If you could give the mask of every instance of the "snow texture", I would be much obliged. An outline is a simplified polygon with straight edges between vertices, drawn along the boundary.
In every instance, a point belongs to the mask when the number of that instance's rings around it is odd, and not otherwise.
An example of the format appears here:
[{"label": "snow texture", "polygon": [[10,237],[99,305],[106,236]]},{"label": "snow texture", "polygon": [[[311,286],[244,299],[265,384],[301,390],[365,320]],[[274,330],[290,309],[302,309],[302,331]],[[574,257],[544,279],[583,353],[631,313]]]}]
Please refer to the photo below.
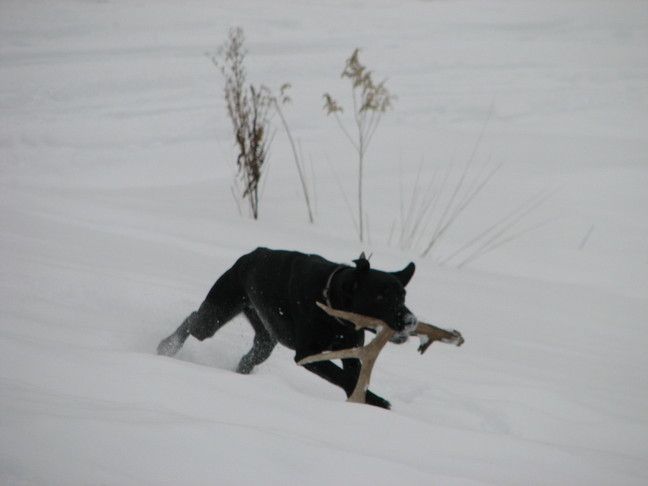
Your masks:
[{"label": "snow texture", "polygon": [[[648,4],[618,0],[422,1],[415,0],[303,1],[160,1],[2,0],[0,16],[0,483],[8,485],[399,484],[415,485],[648,484],[648,55]],[[423,320],[462,332],[467,342],[460,348],[434,343],[422,357],[416,352],[417,340],[386,347],[376,365],[371,388],[392,401],[393,411],[346,403],[341,391],[294,364],[291,352],[281,347],[248,377],[231,371],[251,344],[252,329],[239,317],[203,344],[191,339],[174,359],[154,355],[157,344],[198,306],[212,283],[239,256],[257,246],[297,249],[347,263],[369,249],[374,267],[397,270],[414,258],[418,269],[408,289],[408,306]],[[220,74],[205,54],[214,52],[235,24],[247,32],[249,79],[275,88],[290,81],[293,103],[284,112],[316,177],[317,223],[309,226],[288,142],[278,129],[273,146],[257,223],[239,215],[230,193],[234,167],[231,128],[225,115]],[[474,160],[504,163],[496,177],[427,259],[387,243],[390,229],[423,158],[421,181],[454,160],[462,167],[485,126]],[[339,185],[353,202],[356,169],[350,145],[333,120],[324,116],[322,94],[329,91],[348,107],[348,85],[338,75],[354,47],[362,47],[361,58],[398,96],[394,111],[386,114],[367,155],[366,188],[371,243],[360,246]],[[525,225],[549,222],[460,268],[443,259],[529,196],[546,187],[554,193],[548,201],[525,218]]]}]

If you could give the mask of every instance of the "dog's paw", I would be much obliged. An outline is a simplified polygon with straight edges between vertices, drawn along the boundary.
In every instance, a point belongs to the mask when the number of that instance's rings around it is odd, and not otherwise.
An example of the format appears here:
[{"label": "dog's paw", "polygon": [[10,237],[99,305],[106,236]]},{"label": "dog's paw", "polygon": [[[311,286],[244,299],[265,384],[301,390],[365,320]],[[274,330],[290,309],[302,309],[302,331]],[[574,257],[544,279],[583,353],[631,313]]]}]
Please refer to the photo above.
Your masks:
[{"label": "dog's paw", "polygon": [[175,355],[181,348],[184,342],[184,340],[175,333],[161,341],[157,348],[157,354],[159,355],[171,357]]},{"label": "dog's paw", "polygon": [[247,375],[251,373],[254,367],[254,365],[241,361],[238,365],[236,369],[236,373]]},{"label": "dog's paw", "polygon": [[366,396],[366,403],[370,405],[377,406],[388,410],[392,408],[390,402],[376,395],[370,391],[367,391]]}]

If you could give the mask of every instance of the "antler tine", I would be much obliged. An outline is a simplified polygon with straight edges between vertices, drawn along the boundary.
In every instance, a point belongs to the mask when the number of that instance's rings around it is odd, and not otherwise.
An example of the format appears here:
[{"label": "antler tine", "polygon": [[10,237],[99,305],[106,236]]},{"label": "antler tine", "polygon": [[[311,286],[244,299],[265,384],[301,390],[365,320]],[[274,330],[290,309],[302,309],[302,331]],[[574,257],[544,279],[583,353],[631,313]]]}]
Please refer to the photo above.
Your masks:
[{"label": "antler tine", "polygon": [[366,403],[366,394],[369,384],[372,370],[379,353],[395,332],[384,321],[368,316],[334,309],[319,302],[315,302],[319,307],[332,316],[344,319],[353,323],[357,329],[370,327],[378,330],[376,337],[366,346],[334,351],[327,351],[306,357],[299,361],[299,366],[314,362],[334,359],[355,358],[359,359],[361,363],[361,369],[359,377],[353,392],[346,401],[353,402]]},{"label": "antler tine", "polygon": [[446,330],[424,322],[419,321],[415,329],[411,333],[411,335],[418,335],[421,341],[418,350],[422,355],[434,341],[440,341],[449,344],[454,344],[457,346],[461,346],[465,340],[459,331],[455,330]]}]

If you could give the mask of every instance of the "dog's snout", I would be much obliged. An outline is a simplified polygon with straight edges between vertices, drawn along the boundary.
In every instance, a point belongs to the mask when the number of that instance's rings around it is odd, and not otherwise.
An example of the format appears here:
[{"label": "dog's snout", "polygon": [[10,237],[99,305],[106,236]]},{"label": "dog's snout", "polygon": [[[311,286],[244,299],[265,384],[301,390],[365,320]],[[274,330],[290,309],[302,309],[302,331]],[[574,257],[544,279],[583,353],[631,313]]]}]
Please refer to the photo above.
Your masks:
[{"label": "dog's snout", "polygon": [[395,330],[396,329],[403,332],[408,332],[412,330],[417,326],[418,320],[415,315],[405,308],[403,311],[397,313],[396,324]]},{"label": "dog's snout", "polygon": [[390,341],[396,344],[401,344],[407,341],[409,337],[411,331],[415,330],[418,320],[415,315],[408,311],[399,314],[397,330],[398,332],[394,334]]},{"label": "dog's snout", "polygon": [[402,333],[398,332],[400,333],[396,333],[390,338],[390,342],[394,343],[395,344],[401,344],[407,341],[409,337],[407,333]]},{"label": "dog's snout", "polygon": [[403,320],[404,326],[404,330],[408,332],[414,330],[418,322],[418,320],[416,316],[410,312],[409,312],[404,316]]}]

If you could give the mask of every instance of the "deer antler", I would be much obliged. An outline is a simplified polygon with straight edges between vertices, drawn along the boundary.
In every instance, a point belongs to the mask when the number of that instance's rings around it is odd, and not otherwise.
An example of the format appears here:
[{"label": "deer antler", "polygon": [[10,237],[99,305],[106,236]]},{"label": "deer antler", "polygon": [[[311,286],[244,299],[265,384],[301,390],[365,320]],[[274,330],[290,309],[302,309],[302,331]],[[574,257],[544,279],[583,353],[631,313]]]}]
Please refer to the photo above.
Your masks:
[{"label": "deer antler", "polygon": [[356,358],[361,361],[361,369],[359,377],[353,392],[346,401],[366,404],[366,392],[368,388],[373,367],[379,353],[395,332],[382,320],[355,313],[334,309],[319,302],[315,302],[318,306],[331,316],[344,319],[353,323],[357,329],[369,327],[378,330],[375,338],[366,346],[335,351],[327,351],[306,357],[297,363],[302,365],[314,362],[333,359]]},{"label": "deer antler", "polygon": [[[368,388],[373,367],[380,352],[395,332],[383,320],[360,314],[334,309],[319,302],[315,303],[329,315],[352,322],[356,329],[369,328],[376,329],[377,333],[373,340],[365,346],[334,351],[326,351],[303,358],[297,363],[300,365],[334,359],[357,358],[361,363],[361,369],[359,377],[353,392],[346,401],[366,404],[366,392]],[[419,321],[410,335],[418,335],[421,341],[418,350],[422,355],[434,341],[439,341],[460,346],[464,343],[464,338],[457,330],[447,330]]]},{"label": "deer antler", "polygon": [[460,346],[464,343],[464,339],[461,334],[461,333],[455,330],[450,331],[419,321],[415,329],[409,334],[419,336],[421,342],[419,346],[418,350],[422,355],[434,341],[440,341],[449,344],[455,344],[456,346]]}]

